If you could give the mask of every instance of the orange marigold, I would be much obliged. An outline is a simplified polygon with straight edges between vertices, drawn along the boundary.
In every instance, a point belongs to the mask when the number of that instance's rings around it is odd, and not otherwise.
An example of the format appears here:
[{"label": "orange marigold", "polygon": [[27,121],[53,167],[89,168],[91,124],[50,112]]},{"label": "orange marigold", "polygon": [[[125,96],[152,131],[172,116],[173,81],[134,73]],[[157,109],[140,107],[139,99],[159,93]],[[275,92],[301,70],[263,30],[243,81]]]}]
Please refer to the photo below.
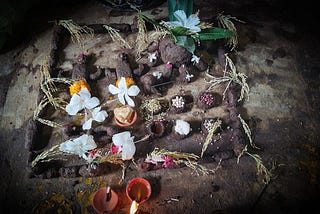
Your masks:
[{"label": "orange marigold", "polygon": [[74,82],[70,87],[69,85],[70,94],[72,95],[80,92],[83,88],[87,88],[90,92],[91,89],[86,80],[84,79],[79,79],[81,80]]},{"label": "orange marigold", "polygon": [[[136,84],[135,83],[135,82],[133,78],[129,77],[125,78],[126,80],[126,86],[129,87]],[[118,87],[119,82],[120,84],[121,79],[120,77],[116,82],[116,86]]]}]

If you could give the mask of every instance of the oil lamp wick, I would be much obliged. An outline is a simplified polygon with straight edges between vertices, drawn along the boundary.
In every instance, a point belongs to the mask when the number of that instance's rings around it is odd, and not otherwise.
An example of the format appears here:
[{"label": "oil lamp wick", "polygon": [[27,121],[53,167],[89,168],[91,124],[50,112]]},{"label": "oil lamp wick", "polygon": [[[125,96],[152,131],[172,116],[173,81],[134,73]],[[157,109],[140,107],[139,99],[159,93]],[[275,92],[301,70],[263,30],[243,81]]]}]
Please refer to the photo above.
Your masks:
[{"label": "oil lamp wick", "polygon": [[111,189],[108,185],[106,192],[106,200],[107,202],[110,201],[111,197]]}]

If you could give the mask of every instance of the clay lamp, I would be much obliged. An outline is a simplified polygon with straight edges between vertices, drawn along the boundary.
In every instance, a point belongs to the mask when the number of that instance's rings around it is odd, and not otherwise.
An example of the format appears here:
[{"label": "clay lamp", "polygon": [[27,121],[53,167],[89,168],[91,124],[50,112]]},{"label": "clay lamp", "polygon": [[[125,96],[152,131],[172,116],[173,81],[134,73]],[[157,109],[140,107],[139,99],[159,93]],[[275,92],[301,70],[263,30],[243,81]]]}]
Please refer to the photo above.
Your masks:
[{"label": "clay lamp", "polygon": [[136,122],[137,118],[137,112],[132,107],[128,105],[125,105],[114,109],[114,119],[117,125],[122,126],[120,127],[125,127],[133,125]]},{"label": "clay lamp", "polygon": [[132,203],[131,204],[130,210],[130,214],[134,214],[138,210],[138,206],[146,201],[150,198],[151,194],[151,186],[149,182],[146,179],[138,177],[131,180],[128,184],[126,188],[126,194]]},{"label": "clay lamp", "polygon": [[209,92],[204,92],[199,95],[197,104],[199,108],[204,109],[209,109],[215,106],[216,104],[216,98],[215,98],[213,93]]},{"label": "clay lamp", "polygon": [[118,196],[116,192],[114,191],[109,187],[103,187],[94,193],[94,196],[92,202],[92,206],[97,213],[102,214],[109,213],[113,210],[114,210],[118,202]]}]

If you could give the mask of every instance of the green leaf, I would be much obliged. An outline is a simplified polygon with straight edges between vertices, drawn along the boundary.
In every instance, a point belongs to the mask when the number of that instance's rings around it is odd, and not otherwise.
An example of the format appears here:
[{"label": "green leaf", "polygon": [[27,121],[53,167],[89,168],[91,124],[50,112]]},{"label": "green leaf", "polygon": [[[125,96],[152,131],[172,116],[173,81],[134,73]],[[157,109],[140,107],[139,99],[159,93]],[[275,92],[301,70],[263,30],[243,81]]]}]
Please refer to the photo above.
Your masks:
[{"label": "green leaf", "polygon": [[189,30],[186,28],[182,27],[178,26],[180,27],[176,27],[171,30],[173,34],[173,35],[178,36],[185,36],[185,33]]},{"label": "green leaf", "polygon": [[194,35],[192,36],[196,39],[203,40],[213,40],[218,39],[229,38],[233,36],[234,36],[233,32],[227,29],[221,28],[212,28],[208,29],[205,29],[198,33],[198,35]]},{"label": "green leaf", "polygon": [[168,4],[169,16],[170,21],[177,21],[177,19],[173,15],[175,11],[179,10],[183,10],[185,12],[187,17],[189,17],[193,12],[193,0],[168,0]]},{"label": "green leaf", "polygon": [[177,38],[177,43],[182,46],[186,48],[189,52],[194,53],[196,47],[193,38],[186,36],[179,36],[175,37]]}]

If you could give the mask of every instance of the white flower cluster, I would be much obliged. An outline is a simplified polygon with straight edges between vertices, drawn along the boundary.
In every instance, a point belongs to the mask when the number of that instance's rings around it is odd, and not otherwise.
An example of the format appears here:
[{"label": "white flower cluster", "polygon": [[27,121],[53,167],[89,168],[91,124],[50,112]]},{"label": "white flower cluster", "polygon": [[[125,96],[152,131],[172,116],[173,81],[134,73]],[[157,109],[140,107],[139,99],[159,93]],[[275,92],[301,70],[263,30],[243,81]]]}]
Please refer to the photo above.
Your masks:
[{"label": "white flower cluster", "polygon": [[176,97],[172,99],[172,106],[176,107],[177,108],[182,108],[186,105],[185,104],[183,97],[179,96],[176,96]]}]

